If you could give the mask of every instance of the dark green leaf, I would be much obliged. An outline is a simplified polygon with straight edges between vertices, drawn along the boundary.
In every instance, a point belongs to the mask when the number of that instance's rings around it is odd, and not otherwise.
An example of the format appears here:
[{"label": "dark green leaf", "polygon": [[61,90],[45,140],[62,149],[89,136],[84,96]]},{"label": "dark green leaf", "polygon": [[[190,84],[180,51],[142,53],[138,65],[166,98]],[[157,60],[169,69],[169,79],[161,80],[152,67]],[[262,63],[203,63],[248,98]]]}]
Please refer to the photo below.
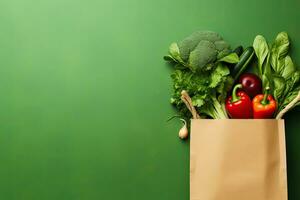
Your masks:
[{"label": "dark green leaf", "polygon": [[171,55],[167,55],[162,58],[167,61],[171,61],[176,62],[176,61]]}]

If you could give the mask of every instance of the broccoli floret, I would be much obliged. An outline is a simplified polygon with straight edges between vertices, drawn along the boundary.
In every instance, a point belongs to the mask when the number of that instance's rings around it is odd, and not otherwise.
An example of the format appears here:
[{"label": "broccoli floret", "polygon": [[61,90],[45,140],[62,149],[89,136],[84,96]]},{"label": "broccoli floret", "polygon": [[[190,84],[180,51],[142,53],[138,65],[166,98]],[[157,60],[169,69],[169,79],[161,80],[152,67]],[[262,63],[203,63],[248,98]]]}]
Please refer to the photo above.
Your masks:
[{"label": "broccoli floret", "polygon": [[[193,71],[205,69],[213,66],[216,61],[226,56],[231,53],[230,46],[227,42],[225,42],[219,34],[211,31],[197,31],[187,37],[177,44],[173,42],[173,52],[170,48],[170,56],[174,58],[174,60],[192,69]],[[177,45],[177,50],[178,51],[174,51],[174,44]],[[177,55],[171,55],[175,52]]]},{"label": "broccoli floret", "polygon": [[230,49],[230,45],[226,42],[223,40],[219,40],[213,43],[215,44],[217,50],[220,51],[222,51],[226,49]]},{"label": "broccoli floret", "polygon": [[[191,67],[192,67],[194,71],[197,70],[197,66],[205,66],[209,63],[215,62],[215,61],[217,58],[218,53],[215,45],[213,42],[206,40],[201,40],[196,47],[190,54],[189,59],[189,63]],[[201,55],[201,59],[199,59],[200,57]]]},{"label": "broccoli floret", "polygon": [[210,31],[199,31],[192,33],[192,34],[184,39],[180,42],[179,41],[178,46],[180,51],[181,57],[184,61],[187,61],[191,52],[195,49],[199,42],[204,40],[213,42],[217,41],[222,40],[221,36],[217,33]]}]

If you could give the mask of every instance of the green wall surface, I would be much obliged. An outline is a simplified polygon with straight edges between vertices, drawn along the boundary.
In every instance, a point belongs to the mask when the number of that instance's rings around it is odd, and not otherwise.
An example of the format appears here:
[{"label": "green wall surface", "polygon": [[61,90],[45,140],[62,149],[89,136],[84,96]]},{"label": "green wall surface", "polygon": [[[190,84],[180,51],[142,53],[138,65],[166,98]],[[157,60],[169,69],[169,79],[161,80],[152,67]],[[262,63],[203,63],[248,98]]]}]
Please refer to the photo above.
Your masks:
[{"label": "green wall surface", "polygon": [[[166,119],[176,113],[169,103],[171,91],[170,67],[161,59],[167,52],[170,43],[181,39],[196,30],[213,30],[220,33],[233,47],[239,45],[250,45],[257,34],[263,34],[266,38],[273,39],[278,32],[284,30],[288,32],[292,41],[292,56],[300,66],[300,0],[254,0],[250,1],[228,0],[173,0],[25,0],[0,0],[0,7],[0,134],[0,200],[7,200],[134,200],[189,200],[189,142],[179,140],[177,136],[181,123],[176,120],[166,123]],[[289,113],[286,117],[289,189],[290,200],[300,200],[300,127],[299,118],[300,114],[299,109]]]}]

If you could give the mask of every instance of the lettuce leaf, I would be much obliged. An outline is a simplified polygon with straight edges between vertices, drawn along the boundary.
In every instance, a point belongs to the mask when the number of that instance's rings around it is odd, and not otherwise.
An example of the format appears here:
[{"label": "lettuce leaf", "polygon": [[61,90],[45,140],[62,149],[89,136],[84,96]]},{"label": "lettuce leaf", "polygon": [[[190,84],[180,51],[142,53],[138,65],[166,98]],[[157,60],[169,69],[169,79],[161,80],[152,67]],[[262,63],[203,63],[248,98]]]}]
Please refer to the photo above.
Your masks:
[{"label": "lettuce leaf", "polygon": [[171,77],[173,81],[173,87],[174,91],[171,99],[171,103],[176,106],[182,115],[186,116],[187,110],[181,100],[181,90],[187,90],[192,99],[192,103],[196,108],[199,113],[215,119],[223,119],[228,118],[226,111],[224,107],[225,103],[225,99],[228,91],[232,88],[233,80],[230,76],[230,70],[225,64],[220,62],[216,67],[210,71],[198,73],[194,73],[189,70],[176,70],[172,73]]}]

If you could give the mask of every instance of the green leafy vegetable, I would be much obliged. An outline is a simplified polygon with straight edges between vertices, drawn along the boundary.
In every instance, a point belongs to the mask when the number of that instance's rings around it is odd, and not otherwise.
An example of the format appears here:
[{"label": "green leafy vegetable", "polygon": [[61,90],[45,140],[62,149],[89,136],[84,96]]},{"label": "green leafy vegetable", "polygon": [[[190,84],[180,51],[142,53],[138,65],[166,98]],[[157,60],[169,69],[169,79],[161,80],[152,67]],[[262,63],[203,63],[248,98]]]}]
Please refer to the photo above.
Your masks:
[{"label": "green leafy vegetable", "polygon": [[267,88],[266,87],[271,85],[271,75],[270,58],[270,54],[269,47],[264,37],[260,35],[258,35],[254,40],[253,47],[256,55],[258,59],[258,73],[262,80],[262,81],[263,88]]},{"label": "green leafy vegetable", "polygon": [[264,37],[260,35],[257,35],[255,39],[253,45],[253,47],[255,51],[255,53],[258,59],[258,71],[261,78],[264,73],[264,69],[267,63],[267,59],[269,52],[268,44],[267,43]]},{"label": "green leafy vegetable", "polygon": [[187,111],[181,99],[181,90],[187,90],[192,99],[192,103],[200,114],[204,114],[212,118],[219,119],[224,119],[228,117],[224,108],[225,100],[227,93],[231,88],[233,83],[233,79],[229,75],[230,72],[227,66],[220,62],[213,70],[205,72],[199,73],[194,73],[189,70],[175,70],[171,76],[174,84],[173,87],[174,91],[173,95],[171,99],[171,103],[175,105],[179,110],[183,116],[187,117]]},{"label": "green leafy vegetable", "polygon": [[282,99],[283,94],[284,96],[286,86],[285,83],[286,82],[284,78],[280,76],[275,76],[274,74],[272,81],[273,79],[273,92],[274,96],[278,103],[280,99]]},{"label": "green leafy vegetable", "polygon": [[256,55],[258,59],[258,71],[261,78],[264,86],[270,85],[273,90],[273,94],[277,102],[277,112],[279,112],[287,106],[297,95],[299,91],[300,85],[299,78],[300,80],[300,71],[296,67],[293,62],[289,54],[288,56],[290,43],[287,32],[280,32],[276,37],[273,43],[269,47],[264,37],[260,35],[256,36],[253,45]]},{"label": "green leafy vegetable", "polygon": [[237,54],[231,51],[228,43],[225,42],[219,34],[211,31],[199,31],[192,34],[180,42],[178,43],[172,43],[169,49],[169,54],[163,58],[168,61],[175,62],[175,69],[171,76],[173,83],[173,87],[174,91],[170,102],[178,109],[182,117],[190,118],[191,116],[181,99],[181,91],[186,89],[192,100],[192,104],[200,115],[216,119],[224,119],[228,118],[225,108],[225,101],[227,94],[231,89],[234,81],[230,75],[230,71],[226,63],[235,63],[239,62],[239,58]]},{"label": "green leafy vegetable", "polygon": [[278,73],[280,73],[285,69],[284,64],[286,55],[287,56],[289,49],[289,45],[290,45],[287,33],[283,32],[282,32],[278,34],[272,46],[271,51],[271,65],[274,71]]},{"label": "green leafy vegetable", "polygon": [[[294,91],[289,92],[285,97],[282,103],[279,108],[279,110],[283,110],[288,104],[296,98],[300,90],[300,86],[297,87],[292,90]],[[300,105],[300,101],[299,103],[294,106],[298,106]]]},{"label": "green leafy vegetable", "polygon": [[292,76],[295,71],[296,71],[296,67],[294,65],[292,60],[290,56],[286,56],[284,59],[284,63],[281,64],[284,65],[283,69],[281,73],[284,78],[287,79]]},{"label": "green leafy vegetable", "polygon": [[238,61],[240,60],[239,57],[236,53],[231,53],[226,56],[218,60],[220,61],[233,64],[234,63],[240,62]]}]

